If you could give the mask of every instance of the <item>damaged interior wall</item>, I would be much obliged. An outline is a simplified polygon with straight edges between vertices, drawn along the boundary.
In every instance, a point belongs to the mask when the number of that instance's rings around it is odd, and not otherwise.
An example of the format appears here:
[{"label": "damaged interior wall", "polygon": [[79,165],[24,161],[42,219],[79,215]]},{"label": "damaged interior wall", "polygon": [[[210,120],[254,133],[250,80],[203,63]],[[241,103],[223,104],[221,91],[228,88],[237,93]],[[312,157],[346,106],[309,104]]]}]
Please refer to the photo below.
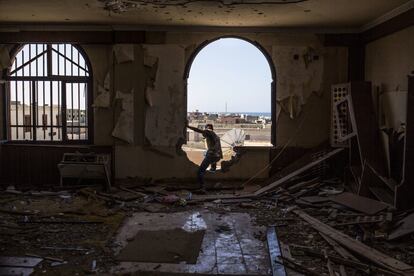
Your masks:
[{"label": "damaged interior wall", "polygon": [[[304,57],[308,52],[310,48],[300,47],[291,47],[288,52],[279,59],[274,59],[280,69],[278,72],[277,95],[277,108],[278,112],[277,129],[277,144],[282,145],[288,142],[294,147],[303,147],[307,148],[315,146],[326,140],[329,132],[330,116],[329,117],[330,103],[330,86],[336,83],[345,82],[347,78],[347,48],[324,48],[319,46],[312,55],[318,59],[311,61],[307,66]],[[299,55],[299,59],[291,59],[295,55]],[[282,75],[283,79],[281,81],[279,75]],[[290,141],[293,136],[296,136],[291,142]]]},{"label": "damaged interior wall", "polygon": [[[191,33],[169,32],[161,39],[157,39],[146,45],[128,45],[123,49],[113,45],[82,45],[92,64],[94,83],[94,99],[105,98],[104,104],[98,104],[94,109],[94,145],[114,145],[115,173],[117,178],[133,177],[163,179],[195,177],[197,166],[187,159],[180,147],[185,139],[184,127],[187,109],[186,84],[184,77],[184,69],[194,50],[205,41],[228,35],[221,33]],[[330,85],[347,81],[347,48],[324,47],[318,35],[309,34],[264,34],[243,34],[237,35],[257,42],[270,54],[276,69],[277,117],[276,140],[279,147],[288,142],[290,146],[309,148],[328,140],[330,116]],[[228,173],[217,173],[209,177],[229,179],[247,179],[268,165],[270,153],[268,147],[259,148],[247,151],[237,163],[233,165]],[[133,139],[126,139],[114,134],[114,129],[121,117],[125,107],[124,102],[116,99],[117,93],[133,93],[132,118],[132,134],[126,134]],[[264,178],[269,175],[266,169],[258,178]],[[105,84],[105,78],[110,79],[109,86]],[[108,105],[106,97],[108,90],[110,94]]]},{"label": "damaged interior wall", "polygon": [[410,27],[367,44],[366,47],[365,72],[366,80],[371,81],[374,86],[380,86],[380,92],[407,91],[407,78],[406,76],[414,71],[413,63],[414,55],[413,46],[414,48],[414,27]]},{"label": "damaged interior wall", "polygon": [[392,157],[389,156],[389,147],[393,147],[392,143],[397,142],[402,139],[402,136],[397,137],[397,141],[389,141],[392,133],[400,133],[404,131],[404,126],[406,122],[407,92],[407,86],[408,84],[407,75],[413,74],[414,70],[413,62],[414,58],[414,27],[410,27],[372,42],[366,45],[365,72],[365,77],[367,81],[371,81],[373,86],[373,96],[377,103],[378,117],[379,126],[384,130],[382,134],[383,143],[387,153],[388,165],[390,170],[391,161]]}]

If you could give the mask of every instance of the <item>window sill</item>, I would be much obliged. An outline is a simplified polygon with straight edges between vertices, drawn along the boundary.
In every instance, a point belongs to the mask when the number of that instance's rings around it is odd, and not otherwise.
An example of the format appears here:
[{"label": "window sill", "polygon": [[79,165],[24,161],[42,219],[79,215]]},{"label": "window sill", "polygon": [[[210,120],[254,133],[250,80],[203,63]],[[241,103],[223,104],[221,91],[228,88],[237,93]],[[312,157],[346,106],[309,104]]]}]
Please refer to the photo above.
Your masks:
[{"label": "window sill", "polygon": [[72,142],[68,143],[54,142],[37,142],[29,141],[31,142],[21,141],[1,141],[0,144],[3,146],[12,146],[33,147],[55,147],[59,148],[66,147],[68,148],[73,147],[79,147],[88,148],[95,145],[88,142],[89,141],[72,143]]},{"label": "window sill", "polygon": [[256,151],[269,151],[276,148],[275,146],[237,146],[233,148],[235,149],[233,150],[238,151],[251,151],[249,152]]}]

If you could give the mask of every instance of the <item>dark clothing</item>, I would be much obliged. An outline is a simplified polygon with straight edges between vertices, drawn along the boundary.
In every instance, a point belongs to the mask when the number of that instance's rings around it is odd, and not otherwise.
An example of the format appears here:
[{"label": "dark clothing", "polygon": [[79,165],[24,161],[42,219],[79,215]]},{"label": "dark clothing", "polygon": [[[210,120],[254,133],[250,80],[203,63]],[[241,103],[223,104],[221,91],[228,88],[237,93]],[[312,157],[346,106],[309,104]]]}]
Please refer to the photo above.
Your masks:
[{"label": "dark clothing", "polygon": [[215,169],[216,163],[217,162],[222,158],[212,156],[210,155],[206,155],[204,159],[200,165],[199,168],[197,175],[197,178],[199,183],[203,188],[204,184],[204,176],[207,169],[211,164],[212,169],[216,170]]},{"label": "dark clothing", "polygon": [[206,139],[207,145],[207,151],[206,156],[214,157],[219,159],[223,158],[222,152],[220,139],[213,131],[209,130],[204,130],[202,133],[203,137],[207,138]]},{"label": "dark clothing", "polygon": [[204,130],[203,132],[202,130],[202,135],[206,138],[207,146],[207,151],[204,159],[200,165],[197,176],[199,184],[203,187],[204,183],[204,176],[207,169],[211,164],[211,170],[215,170],[216,168],[216,164],[219,160],[223,158],[220,139],[213,131],[209,130]]}]

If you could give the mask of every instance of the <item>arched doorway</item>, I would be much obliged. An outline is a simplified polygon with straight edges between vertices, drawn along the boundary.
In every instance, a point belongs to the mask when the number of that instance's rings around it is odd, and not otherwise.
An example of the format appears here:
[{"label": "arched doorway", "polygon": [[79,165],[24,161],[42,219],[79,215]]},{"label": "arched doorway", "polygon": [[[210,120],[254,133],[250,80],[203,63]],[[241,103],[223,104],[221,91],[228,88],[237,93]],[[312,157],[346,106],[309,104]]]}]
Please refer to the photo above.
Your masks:
[{"label": "arched doorway", "polygon": [[[186,67],[185,76],[187,80],[187,120],[192,127],[204,128],[205,124],[213,124],[215,131],[222,139],[221,143],[223,148],[224,159],[228,161],[234,153],[232,149],[235,146],[271,146],[275,144],[275,116],[275,69],[270,56],[258,43],[239,37],[223,37],[204,42],[195,50]],[[205,143],[201,135],[188,129],[187,134],[187,143],[182,147],[189,159],[196,164],[201,164],[205,150]]]}]

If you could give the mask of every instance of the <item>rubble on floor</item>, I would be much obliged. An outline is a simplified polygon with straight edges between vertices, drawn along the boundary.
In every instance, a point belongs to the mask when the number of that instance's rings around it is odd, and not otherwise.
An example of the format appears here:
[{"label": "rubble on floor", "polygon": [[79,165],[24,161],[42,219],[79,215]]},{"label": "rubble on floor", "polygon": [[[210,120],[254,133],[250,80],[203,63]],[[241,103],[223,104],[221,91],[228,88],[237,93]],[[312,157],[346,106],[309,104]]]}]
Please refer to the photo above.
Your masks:
[{"label": "rubble on floor", "polygon": [[[32,267],[23,267],[9,262],[1,265],[3,269],[15,269],[17,275],[23,270],[44,275],[80,275],[88,273],[108,273],[121,274],[135,271],[248,275],[271,275],[272,271],[267,245],[267,230],[274,226],[280,248],[281,255],[278,261],[290,275],[302,274],[307,275],[409,275],[414,265],[414,218],[412,212],[398,212],[390,206],[374,200],[348,193],[339,178],[323,179],[314,175],[300,174],[258,196],[248,188],[241,190],[216,190],[202,196],[188,190],[172,191],[170,187],[163,186],[125,185],[105,192],[94,188],[85,188],[70,192],[17,191],[10,187],[1,194],[0,253],[3,257],[36,258],[41,261]],[[134,241],[138,232],[147,231],[154,240],[165,231],[176,231],[178,228],[187,231],[203,230],[203,234],[194,238],[194,247],[199,241],[201,250],[185,257],[183,251],[187,247],[172,249],[169,256],[159,256],[155,248],[151,257],[145,256],[138,262],[125,261],[119,253]],[[178,233],[176,239],[185,239],[185,233]]]},{"label": "rubble on floor", "polygon": [[260,275],[414,275],[414,210],[398,211],[389,204],[349,192],[349,186],[334,173],[335,158],[346,152],[342,149],[319,148],[282,169],[262,186],[247,185],[241,182],[229,189],[223,189],[226,185],[209,185],[223,188],[211,190],[206,194],[199,194],[194,190],[171,185],[132,181],[113,187],[85,187],[70,191],[20,191],[10,186],[0,194],[0,263],[1,271],[14,275],[80,275],[92,273],[155,275],[165,273],[191,274]]}]

